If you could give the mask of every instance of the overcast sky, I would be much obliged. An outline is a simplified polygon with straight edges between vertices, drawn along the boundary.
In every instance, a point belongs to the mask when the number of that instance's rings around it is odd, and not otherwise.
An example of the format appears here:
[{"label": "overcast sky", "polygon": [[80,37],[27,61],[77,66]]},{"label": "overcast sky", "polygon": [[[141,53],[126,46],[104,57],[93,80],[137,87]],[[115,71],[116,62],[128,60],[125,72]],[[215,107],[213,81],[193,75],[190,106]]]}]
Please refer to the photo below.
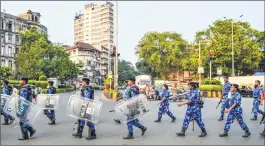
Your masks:
[{"label": "overcast sky", "polygon": [[[195,33],[198,31],[206,28],[216,20],[221,19],[225,16],[231,18],[238,19],[239,15],[244,15],[241,20],[249,22],[253,28],[260,30],[264,30],[264,1],[236,1],[232,2],[224,1],[203,1],[199,2],[189,1],[186,2],[182,1],[153,2],[149,1],[120,1],[119,6],[119,51],[121,54],[121,58],[135,63],[138,59],[134,54],[134,49],[141,38],[147,31],[173,31],[182,34],[183,38],[190,42],[194,40]],[[76,12],[83,11],[84,5],[90,3],[89,1],[24,1],[26,2],[18,1],[1,1],[1,12],[5,9],[6,13],[16,15],[24,12],[30,10],[41,13],[41,23],[47,27],[50,40],[54,42],[60,42],[68,45],[72,45],[74,41],[74,17]]]}]

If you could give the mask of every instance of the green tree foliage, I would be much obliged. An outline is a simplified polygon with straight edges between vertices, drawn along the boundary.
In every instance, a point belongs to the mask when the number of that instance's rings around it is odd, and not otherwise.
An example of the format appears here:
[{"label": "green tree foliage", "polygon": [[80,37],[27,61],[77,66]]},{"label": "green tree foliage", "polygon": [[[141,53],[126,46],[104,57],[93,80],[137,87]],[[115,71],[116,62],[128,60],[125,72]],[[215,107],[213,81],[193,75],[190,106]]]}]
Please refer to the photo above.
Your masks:
[{"label": "green tree foliage", "polygon": [[0,67],[0,80],[3,78],[8,79],[8,77],[12,75],[12,71],[10,67]]},{"label": "green tree foliage", "polygon": [[39,76],[44,75],[48,77],[57,77],[60,81],[65,81],[74,77],[79,73],[78,66],[69,60],[69,56],[64,50],[62,46],[54,45],[47,39],[47,35],[38,31],[34,29],[30,29],[24,31],[20,33],[22,43],[18,54],[15,58],[15,63],[18,67],[19,75],[23,76],[27,76],[31,79],[38,79]]},{"label": "green tree foliage", "polygon": [[140,74],[145,75],[150,74],[152,70],[151,67],[149,67],[147,62],[145,60],[141,60],[137,62],[136,61],[136,65],[135,63],[137,69]]},{"label": "green tree foliage", "polygon": [[123,60],[119,60],[118,65],[118,72],[119,76],[118,81],[119,85],[123,85],[124,81],[131,77],[134,77],[140,74],[135,70],[135,69],[132,63],[128,61]]},{"label": "green tree foliage", "polygon": [[153,71],[157,73],[163,78],[164,78],[166,73],[170,71],[174,71],[183,69],[183,58],[187,59],[185,55],[185,49],[187,48],[188,44],[181,36],[180,34],[173,32],[161,32],[163,33],[155,32],[150,32],[145,34],[143,38],[140,41],[136,49],[136,53],[140,59],[143,59]]},{"label": "green tree foliage", "polygon": [[[215,58],[212,62],[212,68],[215,69],[211,71],[216,72],[216,67],[220,65],[223,67],[223,75],[230,75],[232,72],[232,45],[231,41],[232,37],[232,20],[218,20],[214,22],[214,23],[204,30],[200,31],[196,33],[196,43],[200,40],[202,41],[202,47],[201,52],[203,64],[206,72],[209,72],[209,65],[207,61],[210,49],[214,51],[214,58]],[[248,22],[233,22],[234,38],[234,49],[235,69],[235,73],[241,72],[244,74],[253,73],[256,68],[261,60],[262,53],[260,52],[259,47],[261,47],[261,40],[259,39],[262,35],[262,32],[252,28]],[[206,44],[204,40],[208,40],[211,42]]]}]

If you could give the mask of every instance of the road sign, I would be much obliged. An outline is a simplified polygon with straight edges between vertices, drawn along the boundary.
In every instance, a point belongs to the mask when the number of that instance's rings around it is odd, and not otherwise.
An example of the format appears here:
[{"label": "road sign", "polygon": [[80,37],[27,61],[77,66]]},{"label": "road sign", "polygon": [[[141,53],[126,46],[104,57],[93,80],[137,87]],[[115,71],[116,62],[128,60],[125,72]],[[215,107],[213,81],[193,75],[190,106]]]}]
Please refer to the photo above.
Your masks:
[{"label": "road sign", "polygon": [[198,73],[204,73],[204,68],[202,67],[198,67]]},{"label": "road sign", "polygon": [[217,75],[222,75],[222,71],[221,66],[218,66],[217,69]]}]

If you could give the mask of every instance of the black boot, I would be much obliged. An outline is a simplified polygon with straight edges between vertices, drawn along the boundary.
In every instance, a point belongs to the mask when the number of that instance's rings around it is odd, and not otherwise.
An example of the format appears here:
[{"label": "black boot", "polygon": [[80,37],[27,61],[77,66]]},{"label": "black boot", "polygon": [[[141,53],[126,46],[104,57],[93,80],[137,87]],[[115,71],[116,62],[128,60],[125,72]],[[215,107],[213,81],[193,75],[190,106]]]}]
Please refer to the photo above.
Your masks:
[{"label": "black boot", "polygon": [[96,139],[96,135],[95,130],[92,130],[90,135],[92,135],[85,138],[87,140],[89,140]]},{"label": "black boot", "polygon": [[173,117],[171,122],[173,123],[177,120],[175,119],[177,118]]},{"label": "black boot", "polygon": [[133,139],[134,137],[133,138],[133,133],[129,133],[126,137],[123,137],[123,139]]},{"label": "black boot", "polygon": [[144,135],[147,129],[146,127],[142,126],[140,128],[142,132],[142,137]]},{"label": "black boot", "polygon": [[4,118],[4,123],[1,125],[9,125],[9,123],[8,120],[9,122],[8,118]]},{"label": "black boot", "polygon": [[51,125],[55,125],[56,124],[55,121],[57,119],[54,118],[50,120],[52,121],[51,122],[47,124]]},{"label": "black boot", "polygon": [[204,129],[203,127],[202,132],[199,136],[198,134],[198,137],[205,137],[207,134],[205,128]]},{"label": "black boot", "polygon": [[250,130],[248,130],[244,132],[246,133],[243,135],[241,136],[245,138],[246,138],[252,134],[248,131]]},{"label": "black boot", "polygon": [[15,119],[15,118],[9,115],[9,117],[8,117],[10,121],[10,123],[8,124],[12,124]]},{"label": "black boot", "polygon": [[182,128],[181,132],[176,133],[177,136],[185,136],[185,130],[186,129]]},{"label": "black boot", "polygon": [[222,116],[217,120],[220,121],[224,120]]},{"label": "black boot", "polygon": [[36,132],[36,131],[33,127],[29,126],[28,128],[29,134],[30,132],[30,137],[32,137]]},{"label": "black boot", "polygon": [[156,123],[160,123],[162,121],[158,119],[158,120],[153,121]]},{"label": "black boot", "polygon": [[80,126],[78,125],[77,129],[77,133],[71,134],[75,137],[83,138],[82,137],[82,130]]},{"label": "black boot", "polygon": [[220,134],[219,133],[219,137],[227,137],[228,135],[228,131],[224,130],[224,133]]},{"label": "black boot", "polygon": [[265,137],[265,128],[264,130],[261,134],[260,132],[260,135]]},{"label": "black boot", "polygon": [[22,137],[22,138],[17,139],[20,140],[29,140],[28,134],[27,130],[25,133],[22,127],[21,125],[20,129],[21,127]]},{"label": "black boot", "polygon": [[116,123],[121,124],[121,121],[118,119],[114,119],[114,120]]},{"label": "black boot", "polygon": [[254,121],[257,120],[257,115],[253,115],[255,116],[251,119],[249,119]]}]

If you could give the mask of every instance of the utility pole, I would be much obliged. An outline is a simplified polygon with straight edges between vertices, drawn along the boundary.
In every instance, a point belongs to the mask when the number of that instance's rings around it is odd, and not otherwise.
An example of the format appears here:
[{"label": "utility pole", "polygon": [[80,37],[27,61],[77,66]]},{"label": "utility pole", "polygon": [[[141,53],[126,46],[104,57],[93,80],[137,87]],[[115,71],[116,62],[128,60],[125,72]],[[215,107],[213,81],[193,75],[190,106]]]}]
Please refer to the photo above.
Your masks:
[{"label": "utility pole", "polygon": [[116,46],[115,61],[115,66],[114,71],[115,69],[114,73],[115,72],[114,80],[115,78],[114,83],[114,87],[117,92],[118,88],[118,1],[116,1],[116,34],[115,32],[116,38]]}]

